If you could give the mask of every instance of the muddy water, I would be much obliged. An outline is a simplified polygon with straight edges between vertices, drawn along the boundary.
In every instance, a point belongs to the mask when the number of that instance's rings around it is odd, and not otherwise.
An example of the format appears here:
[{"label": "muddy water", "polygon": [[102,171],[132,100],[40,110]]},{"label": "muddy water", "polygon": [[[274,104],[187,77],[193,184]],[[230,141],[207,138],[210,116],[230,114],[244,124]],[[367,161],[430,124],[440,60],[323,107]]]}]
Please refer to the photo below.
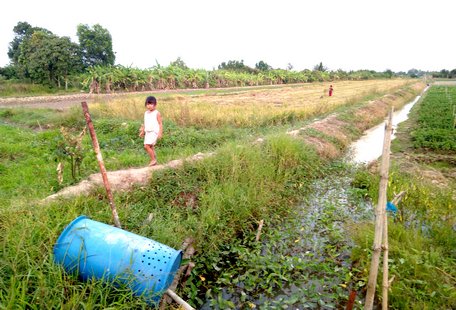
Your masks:
[{"label": "muddy water", "polygon": [[[291,271],[284,274],[282,287],[266,294],[260,294],[243,290],[244,283],[236,283],[238,289],[228,294],[228,288],[223,288],[223,299],[231,301],[235,305],[242,304],[242,300],[249,300],[250,308],[263,309],[291,309],[295,310],[310,309],[338,309],[341,305],[340,301],[345,299],[355,284],[347,280],[351,271],[351,262],[350,255],[353,243],[346,231],[352,229],[358,222],[372,220],[374,215],[372,205],[348,190],[356,166],[347,166],[346,170],[336,175],[316,181],[309,190],[309,197],[294,209],[294,216],[283,222],[274,230],[273,237],[266,235],[262,237],[262,247],[261,254],[265,264],[263,268],[269,269],[280,261],[280,265],[287,266]],[[223,308],[215,307],[208,302],[201,309],[206,310]],[[244,306],[234,309],[249,309]],[[264,277],[269,277],[271,273],[266,273]]]},{"label": "muddy water", "polygon": [[[342,305],[336,300],[343,300],[354,287],[355,283],[346,282],[347,278],[351,271],[351,262],[350,255],[353,243],[347,232],[360,222],[374,220],[374,211],[371,203],[362,199],[354,193],[349,190],[355,168],[354,166],[347,166],[345,173],[341,175],[335,175],[316,181],[313,185],[310,196],[297,209],[297,216],[294,223],[298,237],[288,230],[282,230],[283,237],[296,239],[293,247],[288,249],[288,253],[276,253],[283,255],[294,255],[303,260],[308,261],[313,270],[310,274],[304,274],[300,284],[294,284],[279,292],[269,302],[278,310],[289,298],[298,297],[298,301],[288,309],[335,309]],[[360,299],[356,301],[360,306]]]},{"label": "muddy water", "polygon": [[[358,140],[351,144],[349,148],[348,155],[349,160],[355,163],[368,163],[377,159],[381,156],[383,147],[383,141],[385,129],[385,124],[384,122],[364,132],[364,135]],[[413,101],[407,104],[400,110],[393,113],[393,129],[400,123],[408,119],[408,114],[413,106],[422,96],[417,96]],[[395,138],[394,133],[391,139]]]}]

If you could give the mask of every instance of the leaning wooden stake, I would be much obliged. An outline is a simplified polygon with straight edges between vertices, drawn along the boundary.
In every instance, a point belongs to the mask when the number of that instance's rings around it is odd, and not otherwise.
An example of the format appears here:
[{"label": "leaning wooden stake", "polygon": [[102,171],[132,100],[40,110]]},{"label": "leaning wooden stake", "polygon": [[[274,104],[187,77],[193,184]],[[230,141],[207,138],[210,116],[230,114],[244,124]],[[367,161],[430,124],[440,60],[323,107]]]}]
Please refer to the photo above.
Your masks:
[{"label": "leaning wooden stake", "polygon": [[390,149],[392,129],[392,116],[393,108],[391,108],[385,127],[385,132],[383,144],[383,148],[381,165],[380,180],[378,203],[376,209],[375,230],[373,252],[370,269],[365,304],[365,309],[369,310],[373,308],[373,303],[375,294],[378,271],[379,264],[382,246],[385,212],[386,214],[386,196],[388,180]]},{"label": "leaning wooden stake", "polygon": [[107,175],[99,145],[93,124],[88,110],[88,106],[86,102],[81,102],[82,107],[84,115],[89,131],[92,141],[92,143],[99,165],[103,181],[107,194],[112,212],[114,222],[116,227],[121,228],[121,226],[115,204],[114,205],[113,197]]}]

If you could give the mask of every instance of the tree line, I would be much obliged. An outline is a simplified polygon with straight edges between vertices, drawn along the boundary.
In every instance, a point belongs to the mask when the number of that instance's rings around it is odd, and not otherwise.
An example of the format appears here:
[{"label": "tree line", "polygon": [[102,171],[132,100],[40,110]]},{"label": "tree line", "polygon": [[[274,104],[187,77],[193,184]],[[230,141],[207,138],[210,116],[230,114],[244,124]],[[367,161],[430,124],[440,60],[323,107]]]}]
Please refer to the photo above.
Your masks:
[{"label": "tree line", "polygon": [[42,84],[60,88],[63,84],[67,87],[71,77],[83,74],[89,68],[95,66],[114,66],[115,56],[112,47],[112,38],[108,30],[97,24],[92,27],[88,25],[78,24],[77,33],[79,44],[73,42],[66,36],[60,37],[45,28],[35,27],[26,22],[20,22],[13,28],[14,36],[8,49],[9,65],[1,69],[0,74],[7,79],[27,80],[33,83]]},{"label": "tree line", "polygon": [[[10,64],[0,69],[0,79],[17,80],[46,85],[55,88],[80,88],[92,92],[134,91],[143,90],[186,88],[198,88],[221,87],[267,85],[312,82],[316,81],[357,80],[379,78],[390,78],[398,76],[418,77],[431,73],[413,69],[406,72],[393,72],[389,70],[378,72],[371,70],[344,71],[342,70],[330,71],[320,62],[311,70],[295,71],[290,63],[286,69],[275,69],[263,61],[259,61],[253,68],[245,65],[243,61],[233,60],[222,62],[215,70],[189,69],[180,57],[166,66],[157,65],[147,69],[140,69],[115,65],[115,54],[112,48],[112,37],[108,30],[97,24],[93,26],[78,24],[77,29],[78,44],[73,42],[67,36],[60,37],[46,29],[33,26],[26,22],[19,22],[13,29],[14,37],[10,44],[8,52]],[[456,69],[450,71],[432,72],[433,77],[456,78]]]}]

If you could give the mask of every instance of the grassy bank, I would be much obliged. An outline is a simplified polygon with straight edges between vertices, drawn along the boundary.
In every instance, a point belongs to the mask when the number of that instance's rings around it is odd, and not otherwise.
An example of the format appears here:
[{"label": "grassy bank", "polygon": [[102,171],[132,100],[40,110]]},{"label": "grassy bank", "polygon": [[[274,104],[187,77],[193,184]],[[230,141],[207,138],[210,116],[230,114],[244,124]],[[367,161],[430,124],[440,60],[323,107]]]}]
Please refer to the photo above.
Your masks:
[{"label": "grassy bank", "polygon": [[[269,138],[267,143],[253,147],[249,145],[231,145],[219,150],[218,155],[194,165],[157,174],[151,186],[117,196],[116,201],[124,229],[153,239],[178,249],[185,237],[192,236],[195,240],[199,255],[210,255],[233,240],[249,234],[256,229],[257,222],[261,217],[274,218],[284,216],[290,211],[289,206],[297,203],[306,187],[302,180],[311,180],[322,173],[319,161],[314,152],[290,137],[277,136]],[[99,307],[113,306],[127,308],[134,306],[139,302],[125,295],[125,290],[119,290],[96,283],[80,283],[75,277],[63,275],[59,266],[52,264],[52,246],[65,225],[80,214],[84,214],[96,220],[109,223],[111,219],[106,200],[100,198],[101,192],[97,192],[87,198],[63,201],[47,206],[34,206],[13,207],[1,211],[2,249],[1,289],[6,293],[1,296],[3,304],[24,307],[31,305],[54,307],[81,307],[83,303],[96,302]],[[194,205],[188,205],[185,200],[176,199],[184,192],[186,197],[194,196]],[[153,225],[142,225],[149,213],[153,213]],[[100,300],[100,296],[107,294],[108,298]]]}]

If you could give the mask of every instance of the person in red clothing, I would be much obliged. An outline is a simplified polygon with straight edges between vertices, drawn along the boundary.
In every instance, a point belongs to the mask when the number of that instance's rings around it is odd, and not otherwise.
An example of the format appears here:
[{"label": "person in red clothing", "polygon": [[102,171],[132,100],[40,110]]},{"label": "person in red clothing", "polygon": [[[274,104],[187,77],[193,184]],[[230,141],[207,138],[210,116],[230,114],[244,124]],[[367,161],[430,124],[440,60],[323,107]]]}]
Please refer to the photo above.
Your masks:
[{"label": "person in red clothing", "polygon": [[333,92],[333,87],[331,84],[330,86],[328,95],[331,96],[332,96]]}]

